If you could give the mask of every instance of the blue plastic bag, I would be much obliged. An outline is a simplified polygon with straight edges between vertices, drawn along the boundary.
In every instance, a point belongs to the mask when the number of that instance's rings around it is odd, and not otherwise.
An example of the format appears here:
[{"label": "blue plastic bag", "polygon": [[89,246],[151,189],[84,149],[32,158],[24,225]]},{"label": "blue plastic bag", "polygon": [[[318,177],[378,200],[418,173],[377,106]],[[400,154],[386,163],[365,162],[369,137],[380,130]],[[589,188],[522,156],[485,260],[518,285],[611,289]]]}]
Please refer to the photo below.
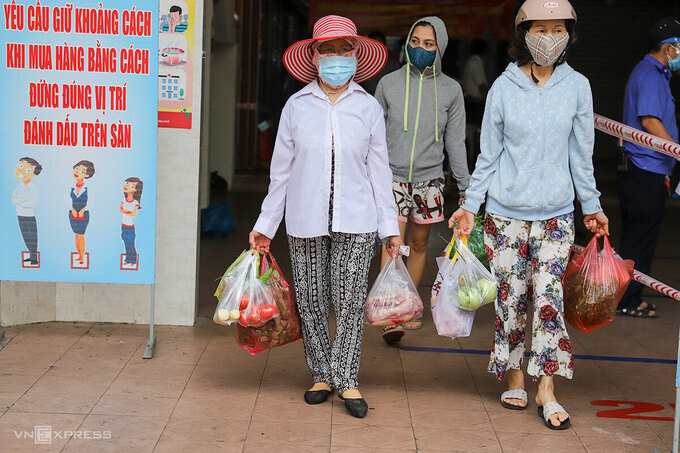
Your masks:
[{"label": "blue plastic bag", "polygon": [[224,201],[220,203],[216,202],[211,203],[207,208],[201,210],[201,237],[220,237],[236,230],[236,223],[231,207]]}]

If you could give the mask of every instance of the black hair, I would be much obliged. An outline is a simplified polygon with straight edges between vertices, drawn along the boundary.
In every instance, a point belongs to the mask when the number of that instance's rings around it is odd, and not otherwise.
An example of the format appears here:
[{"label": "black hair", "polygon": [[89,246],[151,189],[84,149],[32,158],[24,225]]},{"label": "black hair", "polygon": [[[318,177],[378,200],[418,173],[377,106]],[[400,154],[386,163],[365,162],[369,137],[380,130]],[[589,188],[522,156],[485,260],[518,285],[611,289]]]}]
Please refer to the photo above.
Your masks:
[{"label": "black hair", "polygon": [[180,15],[182,14],[182,10],[180,6],[175,6],[177,5],[170,7],[169,12],[172,13],[176,12],[180,13]]},{"label": "black hair", "polygon": [[34,159],[29,157],[24,157],[18,160],[21,161],[19,162],[23,161],[33,166],[34,167],[34,171],[33,172],[36,176],[40,174],[42,170],[42,166]]},{"label": "black hair", "polygon": [[[133,199],[137,201],[139,203],[141,203],[141,199],[143,188],[143,183],[139,178],[135,177],[130,177],[125,180],[125,182],[131,182],[136,184],[135,189],[135,191],[133,195]],[[124,197],[128,196],[126,195],[128,194],[124,193]],[[141,209],[141,206],[138,208]]]},{"label": "black hair", "polygon": [[85,160],[81,160],[81,161],[74,165],[73,167],[74,169],[79,166],[83,166],[86,168],[86,172],[85,179],[89,179],[90,178],[94,175],[95,171],[94,165],[92,162]]},{"label": "black hair", "polygon": [[660,51],[661,50],[661,46],[665,43],[652,43],[651,45],[650,43],[649,53],[656,53]]},{"label": "black hair", "polygon": [[[534,60],[526,44],[525,37],[532,25],[533,21],[525,21],[518,26],[514,34],[509,51],[509,56],[515,61],[518,66],[522,66]],[[555,63],[554,65],[557,66],[565,62],[568,52],[570,48],[576,40],[575,27],[575,21],[572,19],[565,20],[565,28],[569,34],[569,40],[567,46],[562,54]]]},{"label": "black hair", "polygon": [[412,29],[411,34],[409,34],[408,39],[410,40],[412,32],[418,27],[423,26],[427,26],[431,27],[434,33],[436,40],[436,31],[433,25],[429,22],[422,20],[420,20],[414,25]]},{"label": "black hair", "polygon": [[481,55],[485,51],[487,47],[487,43],[484,40],[480,39],[476,39],[472,41],[470,49],[471,53],[475,55]]},{"label": "black hair", "polygon": [[378,30],[371,32],[368,37],[371,39],[377,40],[382,42],[386,42],[386,37],[384,33]]}]

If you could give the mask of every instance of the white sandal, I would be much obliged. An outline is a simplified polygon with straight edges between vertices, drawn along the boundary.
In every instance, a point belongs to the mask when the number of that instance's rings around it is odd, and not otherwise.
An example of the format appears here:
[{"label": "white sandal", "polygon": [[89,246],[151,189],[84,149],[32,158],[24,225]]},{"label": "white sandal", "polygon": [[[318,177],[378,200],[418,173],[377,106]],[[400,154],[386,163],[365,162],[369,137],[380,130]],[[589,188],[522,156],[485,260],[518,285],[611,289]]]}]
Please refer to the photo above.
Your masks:
[{"label": "white sandal", "polygon": [[[513,410],[525,410],[528,402],[528,395],[526,391],[522,389],[514,389],[503,392],[500,397],[501,405],[505,408]],[[525,405],[526,406],[522,406],[511,404],[505,401],[505,399],[518,399],[524,401]]]},{"label": "white sandal", "polygon": [[[570,425],[570,419],[568,414],[564,408],[560,404],[556,402],[548,402],[542,406],[538,406],[537,410],[539,416],[543,418],[547,427],[553,430],[562,430],[568,428]],[[563,413],[567,414],[567,419],[561,422],[560,426],[554,426],[550,421],[550,417],[557,413]]]}]

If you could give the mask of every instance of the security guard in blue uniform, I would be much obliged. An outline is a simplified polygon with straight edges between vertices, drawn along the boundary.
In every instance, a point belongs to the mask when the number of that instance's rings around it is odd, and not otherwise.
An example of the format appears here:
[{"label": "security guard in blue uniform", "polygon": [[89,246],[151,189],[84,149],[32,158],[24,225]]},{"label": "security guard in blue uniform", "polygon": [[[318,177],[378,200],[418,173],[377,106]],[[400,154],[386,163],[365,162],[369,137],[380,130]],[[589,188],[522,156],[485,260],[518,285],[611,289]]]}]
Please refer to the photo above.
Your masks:
[{"label": "security guard in blue uniform", "polygon": [[[672,174],[677,161],[672,157],[630,142],[623,142],[624,159],[618,175],[618,191],[622,212],[622,237],[619,251],[623,259],[634,259],[636,269],[644,273],[649,273],[659,233],[665,203],[668,193],[666,182]],[[650,53],[639,62],[629,77],[625,93],[623,123],[670,141],[678,143],[678,127],[675,115],[675,101],[671,93],[669,83],[673,71],[680,70],[680,23],[671,17],[658,21],[650,31]],[[641,300],[642,284],[632,281],[619,305],[619,314],[643,318],[657,317],[654,305]]]}]

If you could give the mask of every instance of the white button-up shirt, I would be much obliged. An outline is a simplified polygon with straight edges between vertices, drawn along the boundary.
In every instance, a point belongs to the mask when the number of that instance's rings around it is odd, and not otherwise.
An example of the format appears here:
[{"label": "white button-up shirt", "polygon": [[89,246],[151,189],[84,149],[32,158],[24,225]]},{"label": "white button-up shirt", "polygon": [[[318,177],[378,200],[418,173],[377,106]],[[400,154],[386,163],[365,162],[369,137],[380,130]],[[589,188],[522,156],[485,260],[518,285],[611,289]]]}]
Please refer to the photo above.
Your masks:
[{"label": "white button-up shirt", "polygon": [[25,184],[22,181],[13,192],[12,201],[16,208],[17,216],[34,217],[34,208],[37,203],[38,193],[32,182]]},{"label": "white button-up shirt", "polygon": [[287,233],[293,237],[307,238],[328,235],[329,207],[333,142],[335,147],[335,169],[332,232],[367,233],[377,231],[382,238],[399,234],[396,205],[392,191],[392,174],[389,167],[383,111],[378,102],[356,83],[351,82],[347,90],[340,95],[335,104],[331,104],[317,82],[313,81],[289,99],[282,112],[270,169],[270,185],[254,230],[270,238],[274,236],[285,211]]}]

